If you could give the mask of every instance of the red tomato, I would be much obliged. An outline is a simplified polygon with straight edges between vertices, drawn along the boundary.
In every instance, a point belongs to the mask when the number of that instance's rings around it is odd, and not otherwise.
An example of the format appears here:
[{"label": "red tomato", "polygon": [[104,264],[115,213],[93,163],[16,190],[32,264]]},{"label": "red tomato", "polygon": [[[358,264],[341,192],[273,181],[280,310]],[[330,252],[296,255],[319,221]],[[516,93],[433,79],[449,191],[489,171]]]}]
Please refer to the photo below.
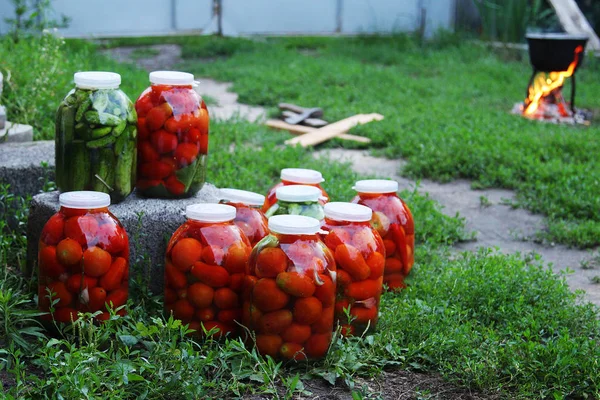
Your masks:
[{"label": "red tomato", "polygon": [[181,195],[185,193],[185,185],[180,181],[179,180],[176,175],[173,174],[168,177],[165,181],[165,185],[168,191],[177,196]]},{"label": "red tomato", "polygon": [[160,160],[160,155],[150,143],[149,141],[138,141],[138,152],[141,162],[151,162]]},{"label": "red tomato", "polygon": [[175,150],[175,158],[179,167],[182,168],[187,166],[191,164],[195,161],[198,154],[198,145],[194,143],[180,143]]},{"label": "red tomato", "polygon": [[178,143],[177,136],[164,130],[159,130],[150,134],[150,140],[153,146],[160,154],[164,154],[169,153],[175,150]]},{"label": "red tomato", "polygon": [[92,246],[85,250],[83,254],[83,261],[84,273],[89,276],[94,277],[99,277],[106,273],[110,268],[112,259],[111,255],[107,252],[96,246]]},{"label": "red tomato", "polygon": [[64,219],[63,215],[57,213],[51,217],[45,225],[42,231],[41,235],[41,239],[45,244],[55,246],[63,239]]},{"label": "red tomato", "polygon": [[160,129],[165,123],[172,115],[172,109],[168,103],[164,103],[160,105],[149,110],[146,116],[146,125],[150,131],[154,131]]},{"label": "red tomato", "polygon": [[64,232],[66,236],[79,242],[83,246],[88,246],[88,238],[92,239],[98,237],[98,221],[92,215],[84,215],[82,216],[76,216],[68,218],[65,222]]},{"label": "red tomato", "polygon": [[55,246],[47,246],[40,250],[39,255],[39,265],[41,277],[42,276],[53,278],[57,279],[60,275],[65,273],[66,271],[65,267],[60,264],[57,257],[56,250]]},{"label": "red tomato", "polygon": [[173,173],[173,167],[169,164],[158,161],[159,162],[146,163],[140,164],[139,171],[141,175],[147,178],[158,180],[164,179],[172,173]]},{"label": "red tomato", "polygon": [[148,113],[153,107],[152,101],[149,94],[145,94],[147,95],[143,95],[136,101],[135,106],[136,112],[138,116],[139,119],[144,118],[145,118]]}]

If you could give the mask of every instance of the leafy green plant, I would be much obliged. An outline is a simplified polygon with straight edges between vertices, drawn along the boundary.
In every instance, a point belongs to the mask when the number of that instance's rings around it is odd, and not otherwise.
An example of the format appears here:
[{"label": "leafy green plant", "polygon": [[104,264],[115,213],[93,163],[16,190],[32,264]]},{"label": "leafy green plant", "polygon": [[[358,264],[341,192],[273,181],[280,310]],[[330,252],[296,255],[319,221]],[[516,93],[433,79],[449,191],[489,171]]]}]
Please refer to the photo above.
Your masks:
[{"label": "leafy green plant", "polygon": [[59,22],[50,16],[52,9],[51,4],[51,0],[10,0],[14,8],[14,18],[4,18],[4,21],[10,25],[10,34],[16,43],[25,35],[33,33],[40,33],[46,29],[61,28],[67,27],[71,18],[61,14]]}]

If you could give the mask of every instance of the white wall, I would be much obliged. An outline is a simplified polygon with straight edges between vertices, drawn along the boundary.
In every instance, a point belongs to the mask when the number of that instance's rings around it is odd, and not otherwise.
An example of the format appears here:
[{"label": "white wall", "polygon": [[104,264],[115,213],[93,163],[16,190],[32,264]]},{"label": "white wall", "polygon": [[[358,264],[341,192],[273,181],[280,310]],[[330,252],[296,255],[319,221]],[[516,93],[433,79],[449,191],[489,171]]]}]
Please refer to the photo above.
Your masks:
[{"label": "white wall", "polygon": [[[425,8],[427,17],[426,32],[428,37],[439,28],[451,29],[453,25],[454,7],[455,0],[223,0],[223,31],[227,35],[270,34],[307,34],[334,33],[341,21],[341,32],[348,34],[360,33],[413,31],[419,27],[421,7]],[[216,31],[216,22],[212,14],[212,0],[52,0],[56,15],[64,14],[71,17],[70,27],[60,31],[67,37],[113,36],[155,35],[191,31],[210,34]],[[3,18],[12,16],[13,9],[10,0],[0,0],[0,33],[7,33],[8,27]],[[338,22],[337,14],[341,4],[341,18]]]}]

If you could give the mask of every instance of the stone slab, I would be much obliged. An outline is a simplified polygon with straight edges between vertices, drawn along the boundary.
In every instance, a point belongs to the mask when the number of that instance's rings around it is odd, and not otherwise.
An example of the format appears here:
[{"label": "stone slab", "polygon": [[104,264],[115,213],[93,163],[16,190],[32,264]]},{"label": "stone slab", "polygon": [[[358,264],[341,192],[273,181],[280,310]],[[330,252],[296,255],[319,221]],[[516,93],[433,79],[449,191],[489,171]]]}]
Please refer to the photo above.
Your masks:
[{"label": "stone slab", "polygon": [[14,123],[6,120],[5,126],[0,130],[0,142],[10,143],[13,142],[31,142],[33,139],[33,127],[29,125]]},{"label": "stone slab", "polygon": [[[159,294],[163,292],[164,282],[164,257],[168,241],[173,233],[185,220],[184,212],[187,205],[198,203],[215,203],[219,202],[218,189],[213,185],[207,183],[197,195],[191,198],[174,200],[156,199],[149,199],[137,196],[135,192],[121,203],[109,206],[109,210],[120,220],[129,236],[130,250],[130,276],[134,277],[143,285],[147,285],[154,294]],[[27,231],[28,244],[27,255],[27,267],[26,276],[30,276],[31,272],[37,265],[38,242],[44,225],[51,216],[59,210],[58,191],[35,195],[31,203]]]},{"label": "stone slab", "polygon": [[[0,183],[8,183],[10,187],[9,191],[17,195],[24,196],[37,194],[41,191],[44,183],[44,176],[53,181],[54,179],[55,152],[54,145],[54,141],[34,141],[36,142],[12,143],[6,143],[0,144]],[[42,167],[42,163],[46,163],[48,168]]]}]

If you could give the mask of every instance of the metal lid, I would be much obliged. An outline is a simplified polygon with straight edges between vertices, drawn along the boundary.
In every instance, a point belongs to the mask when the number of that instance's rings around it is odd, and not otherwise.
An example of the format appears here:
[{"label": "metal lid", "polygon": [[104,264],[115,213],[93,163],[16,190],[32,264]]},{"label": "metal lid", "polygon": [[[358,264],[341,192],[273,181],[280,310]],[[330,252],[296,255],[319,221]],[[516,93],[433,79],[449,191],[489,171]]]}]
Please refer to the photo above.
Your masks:
[{"label": "metal lid", "polygon": [[281,170],[280,178],[287,181],[297,183],[313,184],[317,184],[323,182],[324,180],[321,173],[318,171],[309,169],[293,168],[286,168]]},{"label": "metal lid", "polygon": [[204,203],[200,204],[194,204],[186,207],[186,218],[202,222],[214,222],[214,223],[230,221],[234,219],[236,215],[236,209],[232,206],[221,204]]},{"label": "metal lid", "polygon": [[184,72],[174,71],[154,71],[149,74],[149,79],[152,84],[177,85],[185,85],[185,86],[194,84],[194,78],[193,74]]},{"label": "metal lid", "polygon": [[387,180],[374,179],[370,180],[363,180],[357,181],[353,187],[354,190],[361,193],[388,193],[397,192],[398,188],[398,182],[391,180]]},{"label": "metal lid", "polygon": [[301,234],[310,235],[315,234],[320,231],[320,221],[315,218],[297,215],[276,215],[278,216],[273,216],[268,219],[268,226],[270,231],[282,234],[295,234],[299,235]]},{"label": "metal lid", "polygon": [[224,188],[220,190],[220,198],[223,200],[235,203],[240,203],[251,206],[259,206],[263,205],[265,198],[263,195],[256,193],[248,191],[230,188]]},{"label": "metal lid", "polygon": [[324,209],[325,217],[331,219],[338,221],[361,222],[370,221],[372,216],[372,210],[365,206],[358,204],[343,202],[332,202],[325,204]]},{"label": "metal lid", "polygon": [[73,191],[59,194],[59,206],[64,207],[78,209],[88,209],[103,208],[110,205],[110,196],[106,193],[94,191]]},{"label": "metal lid", "polygon": [[83,72],[78,72],[74,74],[74,80],[76,87],[84,89],[114,89],[118,88],[121,82],[121,77],[118,73],[99,71],[87,71]]},{"label": "metal lid", "polygon": [[283,186],[276,189],[276,197],[278,200],[292,202],[318,201],[322,195],[321,189],[313,186],[299,185],[286,185],[288,186]]}]

